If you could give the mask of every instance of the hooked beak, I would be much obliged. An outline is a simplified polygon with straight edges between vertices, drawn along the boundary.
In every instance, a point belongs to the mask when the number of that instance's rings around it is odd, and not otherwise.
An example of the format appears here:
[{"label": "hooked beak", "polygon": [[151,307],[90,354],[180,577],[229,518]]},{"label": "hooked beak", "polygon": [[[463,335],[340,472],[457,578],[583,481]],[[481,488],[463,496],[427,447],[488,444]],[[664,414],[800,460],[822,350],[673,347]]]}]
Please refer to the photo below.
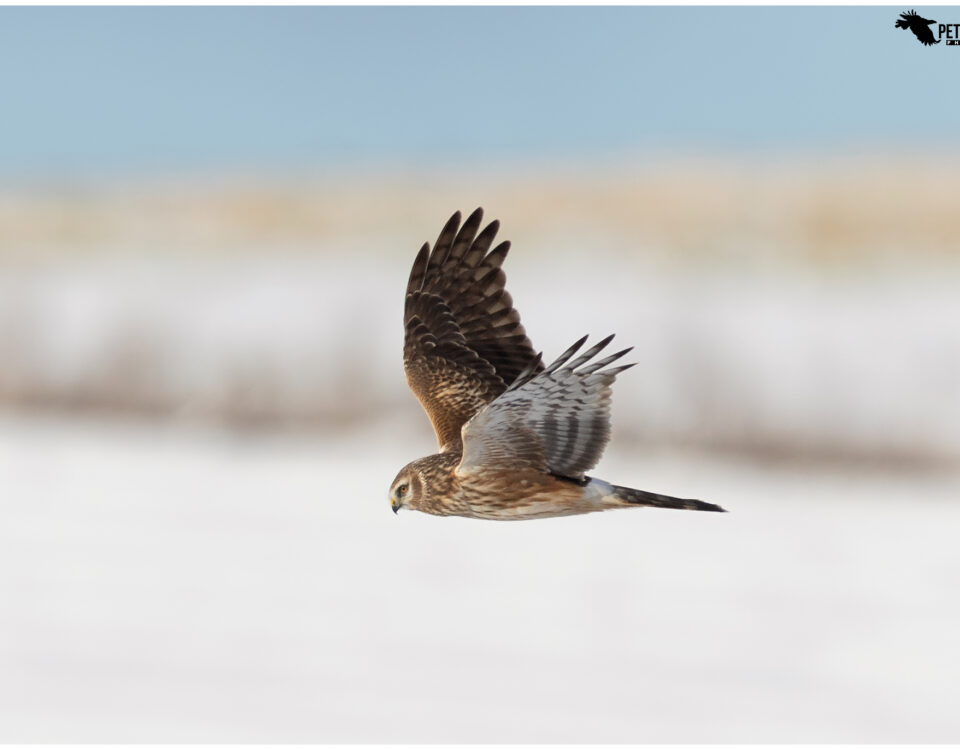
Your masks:
[{"label": "hooked beak", "polygon": [[397,514],[400,508],[400,504],[395,504],[391,503],[391,506],[394,514]]}]

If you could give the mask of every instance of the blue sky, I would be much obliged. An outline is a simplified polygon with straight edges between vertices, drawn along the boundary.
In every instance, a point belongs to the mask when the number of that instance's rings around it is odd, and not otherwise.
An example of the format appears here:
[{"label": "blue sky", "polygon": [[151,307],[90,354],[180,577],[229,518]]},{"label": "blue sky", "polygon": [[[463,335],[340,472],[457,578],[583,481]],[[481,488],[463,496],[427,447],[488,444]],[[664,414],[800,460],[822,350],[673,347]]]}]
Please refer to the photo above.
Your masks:
[{"label": "blue sky", "polygon": [[[152,8],[1,7],[0,12],[0,176],[93,175],[121,172],[235,169],[300,169],[318,165],[605,157],[666,149],[794,151],[798,149],[948,144],[960,133],[960,47],[922,47],[909,32],[893,29],[900,8],[747,7],[597,8],[436,7]],[[917,10],[928,18],[960,23],[960,9],[935,7]]]}]

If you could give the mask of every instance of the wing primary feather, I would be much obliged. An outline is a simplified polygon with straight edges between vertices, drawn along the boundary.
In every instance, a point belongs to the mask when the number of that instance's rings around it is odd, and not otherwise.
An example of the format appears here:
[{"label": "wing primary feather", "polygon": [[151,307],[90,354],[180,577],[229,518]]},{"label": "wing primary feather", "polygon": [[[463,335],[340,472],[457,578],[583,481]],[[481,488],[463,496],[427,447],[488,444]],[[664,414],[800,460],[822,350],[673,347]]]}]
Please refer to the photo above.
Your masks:
[{"label": "wing primary feather", "polygon": [[505,273],[498,265],[490,268],[483,264],[475,273],[476,278],[473,285],[478,292],[488,298],[499,290],[503,288],[506,278]]},{"label": "wing primary feather", "polygon": [[463,265],[472,268],[477,268],[483,261],[486,253],[492,243],[499,228],[499,221],[492,221],[481,233],[470,247],[466,251],[461,261]]},{"label": "wing primary feather", "polygon": [[511,246],[511,241],[504,241],[498,245],[485,256],[483,260],[483,267],[492,267],[499,268],[503,263],[506,258]]},{"label": "wing primary feather", "polygon": [[605,358],[580,369],[579,372],[585,375],[591,374],[599,370],[615,361],[631,351],[632,351],[633,347],[629,347]]},{"label": "wing primary feather", "polygon": [[636,366],[637,363],[634,362],[604,371],[602,374],[606,375],[615,376],[624,371]]},{"label": "wing primary feather", "polygon": [[577,341],[565,351],[545,370],[545,374],[551,374],[557,370],[578,351],[588,338],[587,334]]},{"label": "wing primary feather", "polygon": [[429,243],[425,243],[420,250],[415,260],[408,280],[407,293],[408,295],[421,289],[425,277],[430,251],[430,247]]},{"label": "wing primary feather", "polygon": [[483,217],[483,212],[482,208],[478,208],[471,213],[458,232],[446,257],[443,262],[447,262],[460,259],[468,249],[472,246]]},{"label": "wing primary feather", "polygon": [[614,338],[614,334],[611,334],[589,349],[589,350],[567,365],[567,369],[573,370],[582,365],[588,361],[597,354]]},{"label": "wing primary feather", "polygon": [[542,361],[542,352],[539,352],[526,366],[518,375],[514,381],[507,390],[515,390],[524,384],[528,380],[537,373],[537,369]]},{"label": "wing primary feather", "polygon": [[456,211],[446,223],[440,233],[430,256],[428,267],[428,272],[441,266],[446,258],[449,252],[457,233],[461,218],[460,212]]},{"label": "wing primary feather", "polygon": [[469,261],[476,254],[479,261],[487,252],[491,246],[499,230],[500,224],[498,220],[494,220],[483,229],[473,242],[471,246],[466,248],[461,262],[467,265],[473,265]]}]

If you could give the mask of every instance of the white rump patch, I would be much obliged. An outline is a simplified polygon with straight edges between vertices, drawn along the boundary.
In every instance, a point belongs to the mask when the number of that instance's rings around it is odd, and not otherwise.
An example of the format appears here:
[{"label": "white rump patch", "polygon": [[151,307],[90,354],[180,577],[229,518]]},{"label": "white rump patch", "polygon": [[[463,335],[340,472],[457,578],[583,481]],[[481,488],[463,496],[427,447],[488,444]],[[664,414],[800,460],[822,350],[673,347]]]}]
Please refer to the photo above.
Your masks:
[{"label": "white rump patch", "polygon": [[602,505],[604,499],[614,494],[614,489],[613,485],[605,481],[598,479],[591,479],[584,489],[583,499],[590,504]]}]

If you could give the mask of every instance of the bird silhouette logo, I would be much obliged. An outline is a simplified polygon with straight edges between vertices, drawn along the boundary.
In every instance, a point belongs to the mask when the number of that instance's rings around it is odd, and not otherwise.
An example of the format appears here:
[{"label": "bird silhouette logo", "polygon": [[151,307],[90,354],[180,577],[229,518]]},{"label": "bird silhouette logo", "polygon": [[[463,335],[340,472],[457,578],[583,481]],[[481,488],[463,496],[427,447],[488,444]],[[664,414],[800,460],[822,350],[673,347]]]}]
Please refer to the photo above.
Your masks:
[{"label": "bird silhouette logo", "polygon": [[900,13],[900,19],[896,21],[895,28],[904,29],[909,29],[924,46],[928,46],[940,43],[939,39],[935,39],[930,26],[937,21],[924,19],[911,10],[909,13]]}]

